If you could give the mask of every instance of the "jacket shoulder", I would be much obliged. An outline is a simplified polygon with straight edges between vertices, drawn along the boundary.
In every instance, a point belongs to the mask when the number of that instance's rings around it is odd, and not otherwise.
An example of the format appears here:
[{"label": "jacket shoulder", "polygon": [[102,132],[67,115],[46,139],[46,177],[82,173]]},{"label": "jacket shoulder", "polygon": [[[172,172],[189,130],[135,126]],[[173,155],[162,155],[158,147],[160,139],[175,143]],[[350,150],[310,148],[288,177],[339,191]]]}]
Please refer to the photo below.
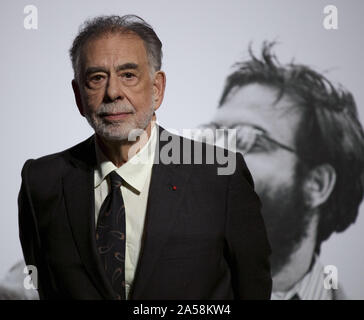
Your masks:
[{"label": "jacket shoulder", "polygon": [[85,147],[91,144],[93,140],[93,135],[85,140],[73,146],[62,151],[47,155],[34,159],[28,159],[24,164],[21,171],[22,180],[26,182],[33,190],[42,189],[46,184],[50,187],[52,183],[59,181],[64,171],[71,163],[76,156],[83,153]]}]

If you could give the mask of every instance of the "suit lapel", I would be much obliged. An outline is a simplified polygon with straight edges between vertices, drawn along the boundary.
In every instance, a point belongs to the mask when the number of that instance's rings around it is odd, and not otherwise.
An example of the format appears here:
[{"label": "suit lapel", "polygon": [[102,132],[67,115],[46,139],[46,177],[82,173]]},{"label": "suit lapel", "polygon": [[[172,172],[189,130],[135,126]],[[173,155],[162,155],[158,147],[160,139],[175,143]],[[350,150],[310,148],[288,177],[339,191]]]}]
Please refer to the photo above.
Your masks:
[{"label": "suit lapel", "polygon": [[[108,281],[98,254],[96,250],[95,227],[94,169],[97,163],[94,145],[94,135],[87,140],[72,148],[68,154],[71,164],[63,177],[63,188],[67,213],[75,242],[81,259],[91,279],[103,298],[108,299],[113,299],[114,295],[112,288]],[[180,170],[179,164],[171,164],[165,165],[158,160],[153,166],[148,198],[147,210],[142,247],[134,279],[134,283],[131,293],[131,299],[138,299],[142,298],[143,289],[151,276],[161,253],[171,234],[173,225],[178,214],[187,181],[189,177],[189,170]],[[160,140],[160,134],[166,130],[157,126],[159,136],[156,151],[156,157],[160,156],[160,150],[168,143]],[[177,190],[172,190],[174,185]]]},{"label": "suit lapel", "polygon": [[68,217],[75,242],[81,259],[89,275],[91,280],[102,296],[107,299],[113,299],[113,291],[106,277],[101,261],[96,250],[94,205],[95,201],[94,194],[94,170],[96,163],[96,158],[94,144],[94,135],[87,140],[71,149],[69,153],[69,159],[72,164],[63,177],[63,189]]},{"label": "suit lapel", "polygon": [[[149,190],[147,210],[143,240],[143,243],[131,293],[131,299],[143,299],[143,290],[157,265],[158,259],[172,232],[172,228],[178,214],[187,181],[189,177],[189,171],[185,170],[180,170],[180,164],[171,164],[165,165],[162,163],[154,163],[152,170],[152,175]],[[155,157],[159,156],[161,150],[167,142],[163,141],[159,138]],[[162,127],[157,127],[161,132],[165,131]]]}]

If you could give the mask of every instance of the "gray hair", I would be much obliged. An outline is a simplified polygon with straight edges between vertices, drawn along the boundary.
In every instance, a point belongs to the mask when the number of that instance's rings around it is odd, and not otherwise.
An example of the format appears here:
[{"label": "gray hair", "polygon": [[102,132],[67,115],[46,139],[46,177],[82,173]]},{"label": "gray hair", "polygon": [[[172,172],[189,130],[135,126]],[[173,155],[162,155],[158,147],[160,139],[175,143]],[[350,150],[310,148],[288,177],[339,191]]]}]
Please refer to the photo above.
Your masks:
[{"label": "gray hair", "polygon": [[78,82],[80,79],[81,72],[80,68],[81,56],[83,46],[91,39],[107,33],[114,33],[118,32],[122,33],[129,32],[133,32],[139,36],[143,41],[147,54],[149,65],[153,72],[159,71],[161,69],[162,59],[162,43],[150,25],[143,19],[135,15],[126,15],[122,16],[113,15],[109,16],[99,16],[87,20],[80,26],[78,34],[74,40],[72,46],[69,51],[75,78]]}]

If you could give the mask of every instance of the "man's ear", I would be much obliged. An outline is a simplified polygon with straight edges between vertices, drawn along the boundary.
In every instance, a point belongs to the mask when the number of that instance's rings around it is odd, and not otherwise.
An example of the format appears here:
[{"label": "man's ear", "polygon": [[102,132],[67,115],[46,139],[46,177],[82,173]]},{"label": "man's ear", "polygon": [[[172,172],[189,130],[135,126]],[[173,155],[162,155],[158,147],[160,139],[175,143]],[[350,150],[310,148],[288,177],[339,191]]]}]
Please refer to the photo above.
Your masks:
[{"label": "man's ear", "polygon": [[165,89],[166,85],[166,76],[164,72],[163,71],[159,71],[154,74],[153,90],[153,102],[154,110],[158,109],[162,103],[164,96]]},{"label": "man's ear", "polygon": [[75,98],[76,103],[79,111],[82,116],[85,116],[84,109],[81,97],[80,89],[78,84],[76,80],[74,78],[72,81],[72,86]]},{"label": "man's ear", "polygon": [[336,171],[331,165],[327,164],[323,164],[312,169],[309,173],[305,180],[304,185],[305,202],[311,209],[316,208],[327,201],[333,190],[336,182]]}]

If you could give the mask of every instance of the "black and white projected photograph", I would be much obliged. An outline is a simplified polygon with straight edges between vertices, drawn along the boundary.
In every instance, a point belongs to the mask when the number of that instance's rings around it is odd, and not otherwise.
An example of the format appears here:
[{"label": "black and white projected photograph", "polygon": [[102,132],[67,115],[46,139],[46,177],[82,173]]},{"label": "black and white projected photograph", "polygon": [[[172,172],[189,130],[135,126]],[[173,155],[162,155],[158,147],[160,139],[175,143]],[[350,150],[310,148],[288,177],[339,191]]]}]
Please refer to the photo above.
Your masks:
[{"label": "black and white projected photograph", "polygon": [[0,300],[86,299],[94,300],[364,300],[364,94],[362,76],[364,72],[363,2],[354,0],[293,0],[129,1],[107,0],[101,1],[3,0],[0,33],[2,39],[0,84],[3,101],[1,135],[1,189],[3,209],[0,218]]}]

